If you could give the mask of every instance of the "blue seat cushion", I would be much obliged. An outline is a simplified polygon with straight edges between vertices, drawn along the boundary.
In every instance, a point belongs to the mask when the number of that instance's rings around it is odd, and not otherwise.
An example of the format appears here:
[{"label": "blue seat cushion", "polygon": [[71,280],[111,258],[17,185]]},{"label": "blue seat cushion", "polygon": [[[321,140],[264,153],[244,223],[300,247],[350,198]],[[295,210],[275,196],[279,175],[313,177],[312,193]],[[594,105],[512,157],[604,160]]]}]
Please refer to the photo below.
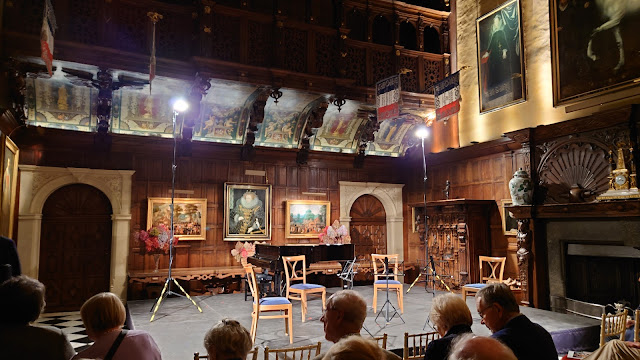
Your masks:
[{"label": "blue seat cushion", "polygon": [[473,284],[468,284],[464,285],[464,287],[468,287],[480,289],[486,286],[486,284],[484,283],[475,283]]},{"label": "blue seat cushion", "polygon": [[261,299],[260,300],[260,305],[279,305],[290,304],[290,301],[284,297],[266,297]]},{"label": "blue seat cushion", "polygon": [[[374,284],[379,285],[385,285],[387,284],[387,280],[378,280],[374,282],[376,283]],[[388,280],[388,284],[391,285],[398,285],[402,283],[396,280]]]},{"label": "blue seat cushion", "polygon": [[313,289],[324,288],[324,286],[316,284],[311,284],[297,283],[299,284],[294,284],[290,286],[290,288],[295,289],[304,290]]}]

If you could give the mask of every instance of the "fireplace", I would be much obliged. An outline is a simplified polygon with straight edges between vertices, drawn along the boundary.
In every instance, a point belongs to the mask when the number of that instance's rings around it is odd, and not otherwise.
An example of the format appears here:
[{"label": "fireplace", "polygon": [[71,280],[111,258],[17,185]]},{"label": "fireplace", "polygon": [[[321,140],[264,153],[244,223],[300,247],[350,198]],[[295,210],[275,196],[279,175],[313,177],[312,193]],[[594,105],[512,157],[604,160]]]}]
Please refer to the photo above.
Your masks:
[{"label": "fireplace", "polygon": [[547,255],[548,265],[550,302],[552,310],[562,312],[576,312],[584,315],[599,316],[604,305],[623,300],[629,301],[631,306],[636,307],[640,302],[640,284],[637,280],[640,276],[640,217],[609,219],[605,218],[597,219],[581,218],[571,219],[549,219],[544,222],[548,249]]}]

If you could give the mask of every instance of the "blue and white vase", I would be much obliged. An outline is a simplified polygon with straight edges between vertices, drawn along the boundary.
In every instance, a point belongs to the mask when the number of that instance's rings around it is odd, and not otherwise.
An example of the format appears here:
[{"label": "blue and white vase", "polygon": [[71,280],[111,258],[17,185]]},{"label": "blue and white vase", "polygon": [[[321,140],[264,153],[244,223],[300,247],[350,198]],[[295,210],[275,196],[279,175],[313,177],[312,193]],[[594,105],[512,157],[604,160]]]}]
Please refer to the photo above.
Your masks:
[{"label": "blue and white vase", "polygon": [[513,177],[509,183],[509,188],[512,200],[512,205],[528,205],[532,204],[532,183],[530,178],[527,172],[521,168],[515,172]]}]

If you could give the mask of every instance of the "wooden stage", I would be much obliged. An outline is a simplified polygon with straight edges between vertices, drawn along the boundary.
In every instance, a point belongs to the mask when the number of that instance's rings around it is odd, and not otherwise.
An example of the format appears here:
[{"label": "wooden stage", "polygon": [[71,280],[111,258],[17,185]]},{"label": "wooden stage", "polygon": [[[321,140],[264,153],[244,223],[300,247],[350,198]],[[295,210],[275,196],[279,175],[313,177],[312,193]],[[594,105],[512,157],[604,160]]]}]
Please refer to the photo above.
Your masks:
[{"label": "wooden stage", "polygon": [[[164,360],[182,360],[192,358],[194,352],[204,353],[203,339],[206,331],[214,324],[224,318],[235,318],[249,330],[251,323],[251,301],[244,301],[243,293],[195,297],[204,312],[200,314],[193,304],[185,298],[178,297],[166,299],[161,305],[155,320],[151,324],[149,321],[154,300],[129,301],[128,305],[135,328],[149,331],[161,349]],[[263,320],[259,322],[256,344],[261,350],[266,346],[274,348],[307,345],[321,340],[324,352],[332,345],[324,339],[323,325],[319,320],[322,314],[322,306],[319,298],[312,298],[309,302],[306,323],[301,323],[300,301],[293,301],[293,320],[294,342],[291,346],[284,332],[284,324],[282,320]],[[388,349],[402,348],[404,332],[413,333],[433,331],[428,325],[423,331],[433,296],[418,284],[404,298],[405,312],[402,316],[404,322],[396,316],[387,325],[382,315],[375,321],[376,315],[370,307],[365,325],[366,329],[375,336],[388,333]],[[593,339],[593,334],[599,332],[599,321],[584,317],[522,307],[521,311],[550,332],[556,342],[556,346],[571,347],[579,338],[597,347],[597,336]],[[475,297],[468,297],[467,302],[474,320],[473,332],[480,335],[490,335],[489,330],[481,323],[475,308]],[[353,289],[362,294],[370,306],[372,302],[373,286],[357,286]],[[387,296],[381,291],[378,296],[378,309],[382,306]],[[395,294],[391,293],[389,297],[393,306],[397,307]],[[340,288],[328,288],[328,296]],[[367,331],[363,329],[361,335],[368,336]],[[436,290],[436,295],[442,292]],[[408,287],[405,283],[405,292]]]}]

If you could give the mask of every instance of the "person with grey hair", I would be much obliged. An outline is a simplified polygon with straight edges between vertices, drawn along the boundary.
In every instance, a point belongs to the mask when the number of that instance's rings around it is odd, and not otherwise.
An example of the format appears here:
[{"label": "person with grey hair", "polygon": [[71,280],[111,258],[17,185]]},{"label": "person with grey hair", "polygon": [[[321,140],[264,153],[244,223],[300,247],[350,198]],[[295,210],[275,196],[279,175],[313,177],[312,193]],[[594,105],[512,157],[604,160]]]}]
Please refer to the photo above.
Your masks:
[{"label": "person with grey hair", "polygon": [[491,283],[479,290],[476,296],[476,307],[482,323],[493,333],[492,337],[499,340],[511,349],[519,360],[557,360],[558,356],[552,337],[541,325],[532,322],[524,315],[520,313],[516,299],[509,287],[502,283]]},{"label": "person with grey hair", "polygon": [[[359,335],[367,314],[367,304],[363,297],[357,292],[353,290],[342,290],[330,296],[326,302],[326,309],[321,319],[324,325],[325,338],[329,341],[337,344],[351,335]],[[389,351],[382,349],[384,359],[391,360],[398,360],[400,357]],[[321,360],[325,355],[324,353],[313,358],[313,360]]]},{"label": "person with grey hair", "polygon": [[358,335],[351,335],[335,344],[326,354],[322,360],[377,360],[385,358],[382,348],[380,348],[376,342],[372,340],[363,338]]},{"label": "person with grey hair", "polygon": [[60,329],[48,326],[32,325],[31,323],[38,319],[45,306],[45,287],[40,281],[23,275],[4,281],[0,286],[0,351],[2,359],[36,359],[69,360],[75,353],[67,337]]},{"label": "person with grey hair", "polygon": [[469,309],[466,303],[459,295],[451,293],[447,293],[434,297],[429,317],[434,325],[434,329],[440,334],[441,338],[434,340],[429,343],[425,352],[424,360],[446,360],[448,356],[452,342],[461,334],[471,333],[472,317]]},{"label": "person with grey hair", "polygon": [[230,319],[224,319],[207,331],[204,340],[204,345],[208,353],[208,359],[213,360],[234,360],[245,359],[250,351],[253,345],[250,334],[238,321]]},{"label": "person with grey hair", "polygon": [[475,336],[470,333],[461,335],[453,342],[450,355],[448,359],[451,360],[518,360],[512,350],[499,341],[489,337]]}]

